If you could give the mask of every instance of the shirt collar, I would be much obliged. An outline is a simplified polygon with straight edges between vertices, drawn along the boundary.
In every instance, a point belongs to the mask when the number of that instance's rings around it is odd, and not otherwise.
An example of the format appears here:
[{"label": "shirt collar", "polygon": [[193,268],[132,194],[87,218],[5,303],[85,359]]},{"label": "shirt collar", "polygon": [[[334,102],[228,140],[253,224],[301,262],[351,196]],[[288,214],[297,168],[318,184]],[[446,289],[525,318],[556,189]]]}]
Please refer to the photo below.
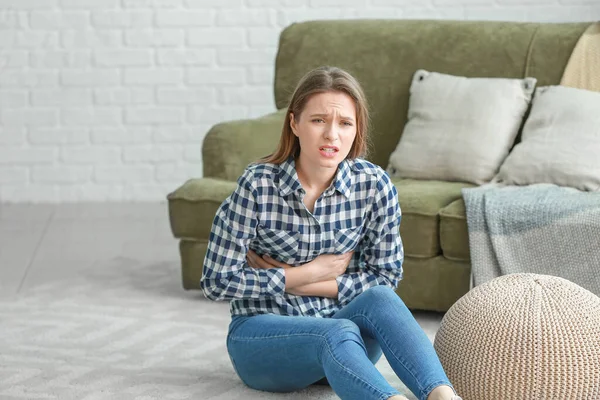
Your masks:
[{"label": "shirt collar", "polygon": [[301,186],[295,167],[295,162],[293,156],[290,156],[288,159],[279,165],[279,188],[281,195],[285,196],[292,192],[294,192],[301,188]]},{"label": "shirt collar", "polygon": [[[296,171],[294,158],[292,156],[279,165],[279,190],[281,195],[285,196],[292,192],[298,191],[301,187],[301,185]],[[351,168],[350,166],[351,160],[345,159],[339,164],[334,181],[324,192],[325,195],[331,195],[335,189],[347,198],[350,198],[351,176]]]}]

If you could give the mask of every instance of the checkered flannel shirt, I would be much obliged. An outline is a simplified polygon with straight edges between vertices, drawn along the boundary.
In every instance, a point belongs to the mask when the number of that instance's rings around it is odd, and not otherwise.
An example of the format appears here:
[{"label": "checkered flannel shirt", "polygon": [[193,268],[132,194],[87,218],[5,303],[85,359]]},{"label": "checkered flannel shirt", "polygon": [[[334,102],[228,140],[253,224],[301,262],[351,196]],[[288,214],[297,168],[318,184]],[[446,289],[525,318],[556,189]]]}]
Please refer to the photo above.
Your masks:
[{"label": "checkered flannel shirt", "polygon": [[[249,165],[238,180],[236,189],[221,205],[214,218],[200,284],[205,296],[213,300],[231,300],[230,307],[232,315],[251,315],[268,313],[284,315],[330,317],[359,294],[373,286],[384,285],[395,288],[402,277],[403,247],[399,232],[401,213],[397,198],[397,192],[387,173],[379,167],[363,159],[345,160],[339,164],[335,179],[315,203],[313,213],[309,212],[302,202],[305,192],[302,188],[296,172],[294,160],[291,158],[279,165],[265,163]],[[323,254],[338,254],[355,251],[346,272],[337,278],[338,290],[337,299],[314,296],[298,296],[285,292],[285,268],[257,269],[248,266],[246,255],[250,248],[260,255],[267,254],[279,261],[292,266],[300,266]]]}]

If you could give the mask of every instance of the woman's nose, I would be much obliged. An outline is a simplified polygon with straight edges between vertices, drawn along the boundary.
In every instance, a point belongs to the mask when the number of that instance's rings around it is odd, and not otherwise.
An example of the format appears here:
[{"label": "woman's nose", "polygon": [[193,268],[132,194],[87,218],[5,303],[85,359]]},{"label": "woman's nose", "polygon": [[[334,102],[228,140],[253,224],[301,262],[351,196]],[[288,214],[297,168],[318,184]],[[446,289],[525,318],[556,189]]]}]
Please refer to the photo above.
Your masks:
[{"label": "woman's nose", "polygon": [[337,129],[333,124],[329,124],[326,129],[325,132],[325,138],[333,141],[337,139],[338,135]]}]

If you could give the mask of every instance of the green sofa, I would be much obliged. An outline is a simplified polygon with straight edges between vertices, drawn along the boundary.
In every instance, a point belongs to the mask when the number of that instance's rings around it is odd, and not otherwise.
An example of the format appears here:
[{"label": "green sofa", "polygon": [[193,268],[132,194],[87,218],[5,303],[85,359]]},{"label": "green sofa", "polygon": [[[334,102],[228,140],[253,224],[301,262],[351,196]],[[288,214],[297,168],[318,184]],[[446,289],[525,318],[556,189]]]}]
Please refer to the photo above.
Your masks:
[{"label": "green sofa", "polygon": [[[334,65],[348,70],[361,82],[371,105],[371,147],[368,159],[385,168],[390,155],[397,145],[406,122],[411,78],[419,68],[448,74],[475,77],[537,78],[538,86],[558,84],[574,46],[589,23],[567,23],[561,24],[500,22],[392,20],[343,20],[296,23],[281,32],[275,67],[274,91],[276,112],[259,118],[218,123],[206,134],[202,149],[204,177],[188,181],[167,196],[172,233],[180,240],[183,285],[184,289],[199,289],[202,267],[213,218],[221,202],[234,190],[237,178],[248,164],[272,152],[278,141],[288,100],[301,76],[311,69],[321,65]],[[403,216],[400,231],[405,247],[404,278],[398,289],[398,293],[410,309],[445,311],[470,289],[470,261],[465,209],[460,189],[474,185],[459,182],[427,181],[395,179]]]}]

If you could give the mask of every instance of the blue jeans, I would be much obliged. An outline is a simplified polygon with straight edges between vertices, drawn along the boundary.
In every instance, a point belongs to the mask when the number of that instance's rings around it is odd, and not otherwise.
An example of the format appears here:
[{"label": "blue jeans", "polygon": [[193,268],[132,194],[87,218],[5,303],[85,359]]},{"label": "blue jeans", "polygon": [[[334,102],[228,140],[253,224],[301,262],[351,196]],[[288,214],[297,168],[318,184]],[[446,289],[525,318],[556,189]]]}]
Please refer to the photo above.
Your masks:
[{"label": "blue jeans", "polygon": [[331,318],[304,317],[267,314],[252,316],[233,316],[227,339],[228,352],[237,374],[246,385],[254,389],[272,392],[289,392],[302,389],[325,377],[337,395],[344,400],[388,399],[399,392],[388,383],[375,366],[383,351],[389,363],[402,382],[420,399],[424,400],[434,388],[440,385],[451,386],[431,342],[397,294],[390,287],[378,286],[369,289],[359,295]]}]

